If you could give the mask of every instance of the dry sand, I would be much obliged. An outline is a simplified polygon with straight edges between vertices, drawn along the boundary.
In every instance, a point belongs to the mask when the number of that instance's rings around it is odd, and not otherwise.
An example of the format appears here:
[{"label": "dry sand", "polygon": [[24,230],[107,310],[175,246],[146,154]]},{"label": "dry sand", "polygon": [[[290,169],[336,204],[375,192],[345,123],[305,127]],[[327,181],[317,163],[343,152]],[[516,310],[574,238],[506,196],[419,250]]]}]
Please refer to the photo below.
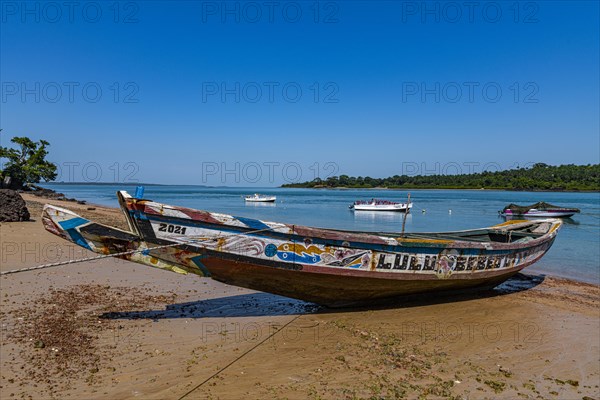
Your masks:
[{"label": "dry sand", "polygon": [[[510,281],[499,289],[476,295],[405,302],[386,308],[349,310],[327,310],[299,301],[230,286],[195,276],[184,276],[119,260],[108,259],[4,276],[0,278],[1,359],[0,398],[51,398],[64,399],[121,398],[168,399],[295,398],[300,399],[339,398],[497,398],[600,399],[600,291],[597,286],[549,277],[526,275]],[[34,222],[0,224],[1,271],[94,255],[44,231],[39,217],[43,200],[25,195]],[[125,221],[118,210],[52,201],[95,220],[125,227]]]}]

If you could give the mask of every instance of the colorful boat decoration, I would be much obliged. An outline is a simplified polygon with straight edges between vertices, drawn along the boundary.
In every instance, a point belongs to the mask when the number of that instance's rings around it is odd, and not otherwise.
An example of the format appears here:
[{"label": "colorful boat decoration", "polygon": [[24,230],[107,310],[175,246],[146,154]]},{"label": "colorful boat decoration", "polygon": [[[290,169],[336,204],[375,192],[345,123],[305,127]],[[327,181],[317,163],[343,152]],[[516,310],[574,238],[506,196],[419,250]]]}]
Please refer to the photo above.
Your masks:
[{"label": "colorful boat decoration", "polygon": [[402,203],[384,200],[374,199],[369,200],[371,201],[356,201],[349,207],[355,211],[386,211],[405,212],[409,212],[413,205],[412,202],[406,203]]},{"label": "colorful boat decoration", "polygon": [[275,202],[276,200],[276,196],[262,195],[263,194],[254,193],[256,194],[244,196],[245,201],[250,202]]},{"label": "colorful boat decoration", "polygon": [[554,205],[544,202],[539,202],[532,205],[522,206],[514,204],[510,204],[500,211],[499,212],[500,215],[509,217],[513,216],[542,217],[546,218],[550,217],[554,218],[561,217],[570,217],[575,214],[580,212],[580,210],[576,208],[566,208]]},{"label": "colorful boat decoration", "polygon": [[119,254],[119,258],[181,273],[192,273],[213,278],[224,283],[309,301],[332,307],[338,307],[385,301],[400,296],[420,293],[451,291],[494,287],[541,258],[552,244],[561,225],[561,220],[509,221],[489,228],[441,233],[370,233],[317,228],[265,221],[168,205],[132,197],[122,190],[117,196],[129,223],[129,231],[106,226],[83,218],[68,210],[50,205],[44,207],[43,222],[47,230],[92,251],[103,254]]}]

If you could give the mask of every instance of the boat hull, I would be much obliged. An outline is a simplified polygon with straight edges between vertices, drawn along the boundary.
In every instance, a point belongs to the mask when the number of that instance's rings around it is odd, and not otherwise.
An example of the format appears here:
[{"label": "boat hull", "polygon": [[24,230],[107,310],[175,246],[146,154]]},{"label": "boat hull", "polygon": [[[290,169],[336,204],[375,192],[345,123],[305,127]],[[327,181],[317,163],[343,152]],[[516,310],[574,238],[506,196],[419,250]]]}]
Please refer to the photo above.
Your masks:
[{"label": "boat hull", "polygon": [[352,206],[355,211],[383,211],[402,212],[406,212],[412,208],[412,204],[407,205],[405,204],[384,204],[380,205],[376,204],[375,205],[371,204],[357,204]]},{"label": "boat hull", "polygon": [[246,198],[245,201],[248,202],[275,202],[276,200],[276,198],[257,199],[250,198]]},{"label": "boat hull", "polygon": [[502,283],[518,272],[521,268],[471,279],[451,279],[447,280],[433,279],[392,279],[350,276],[343,276],[313,272],[271,268],[240,261],[231,261],[214,258],[208,258],[204,263],[211,272],[211,277],[216,280],[228,284],[271,293],[312,302],[333,308],[385,303],[401,297],[418,294],[433,293],[440,294],[492,288]]},{"label": "boat hull", "polygon": [[509,210],[505,210],[501,215],[509,217],[514,216],[536,217],[547,218],[567,218],[572,216],[578,212],[573,210],[546,210],[548,211],[531,210],[527,212],[519,214],[520,213],[513,213]]},{"label": "boat hull", "polygon": [[254,195],[244,196],[245,202],[264,203],[271,203],[276,201],[276,196],[260,195],[256,194]]},{"label": "boat hull", "polygon": [[339,307],[383,302],[400,296],[493,287],[541,258],[550,247],[561,224],[560,220],[510,221],[487,229],[407,236],[332,230],[275,223],[164,205],[145,200],[136,200],[121,191],[119,199],[128,219],[130,233],[87,220],[67,210],[52,206],[45,206],[43,220],[47,230],[100,254],[115,254],[134,262],[182,273],[193,273],[233,285],[318,303],[330,307]]},{"label": "boat hull", "polygon": [[555,218],[568,218],[581,211],[579,209],[570,207],[562,207],[543,202],[539,202],[534,204],[523,206],[515,204],[510,204],[501,211],[498,212],[503,216],[519,216],[532,217]]}]

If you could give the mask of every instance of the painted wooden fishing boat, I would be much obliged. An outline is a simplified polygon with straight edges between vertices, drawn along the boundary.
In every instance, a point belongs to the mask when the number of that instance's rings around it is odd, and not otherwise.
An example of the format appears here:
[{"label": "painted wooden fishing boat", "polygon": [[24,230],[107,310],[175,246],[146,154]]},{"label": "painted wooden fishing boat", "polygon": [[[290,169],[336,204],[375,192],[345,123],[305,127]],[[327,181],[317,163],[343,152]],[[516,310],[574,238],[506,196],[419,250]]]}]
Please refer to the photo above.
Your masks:
[{"label": "painted wooden fishing boat", "polygon": [[117,196],[129,223],[129,232],[90,221],[68,210],[49,205],[44,206],[43,222],[47,230],[92,251],[103,254],[120,254],[120,258],[181,273],[192,273],[213,278],[224,283],[310,301],[332,307],[345,306],[384,301],[403,295],[494,287],[542,257],[552,244],[561,225],[561,220],[509,221],[489,228],[442,233],[371,233],[315,228],[253,219],[166,205],[148,200],[138,199],[121,190]]},{"label": "painted wooden fishing boat", "polygon": [[570,217],[581,211],[576,208],[568,208],[557,206],[544,202],[539,202],[534,204],[525,206],[521,206],[514,204],[510,204],[500,211],[498,212],[502,215],[508,217],[513,216],[542,217],[546,218],[550,217],[555,218],[565,217]]},{"label": "painted wooden fishing boat", "polygon": [[272,196],[259,194],[255,193],[256,194],[244,196],[245,201],[250,202],[275,202],[276,200],[276,196]]},{"label": "painted wooden fishing boat", "polygon": [[355,211],[387,211],[404,212],[408,212],[412,208],[413,204],[411,203],[401,203],[389,201],[373,199],[369,201],[356,201],[349,207]]}]

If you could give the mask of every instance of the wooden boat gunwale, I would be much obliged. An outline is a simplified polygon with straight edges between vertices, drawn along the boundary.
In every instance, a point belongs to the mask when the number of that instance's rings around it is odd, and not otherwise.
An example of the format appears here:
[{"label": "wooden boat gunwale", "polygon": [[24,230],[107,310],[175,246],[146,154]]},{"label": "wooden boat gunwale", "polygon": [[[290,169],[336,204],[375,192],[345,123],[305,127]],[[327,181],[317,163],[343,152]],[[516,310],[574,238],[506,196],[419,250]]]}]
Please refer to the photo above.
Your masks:
[{"label": "wooden boat gunwale", "polygon": [[[523,247],[519,243],[479,242],[456,238],[452,239],[444,239],[443,235],[458,235],[471,233],[512,231],[521,226],[530,226],[546,223],[555,224],[551,231],[527,242],[533,245],[539,241],[543,241],[545,236],[551,233],[560,226],[560,221],[553,219],[541,219],[536,221],[524,220],[511,220],[490,227],[484,228],[462,230],[442,232],[430,232],[408,233],[401,237],[401,233],[393,232],[370,232],[314,227],[292,224],[281,224],[291,227],[298,234],[284,233],[285,237],[300,239],[309,236],[314,240],[336,241],[340,243],[347,242],[353,246],[360,246],[362,242],[371,246],[379,244],[389,249],[392,246],[399,246],[399,250],[403,250],[406,245],[418,243],[423,246],[440,247],[456,246],[461,247],[475,247],[490,250],[490,246],[499,246],[503,249],[510,249]],[[134,199],[125,192],[120,192],[120,196],[124,194],[122,207],[128,209],[130,214],[136,211],[140,211],[140,205],[145,210],[152,205],[160,208],[193,213],[207,213],[209,212],[183,207],[177,207],[142,199]],[[190,225],[196,222],[218,230],[228,229],[241,232],[253,230],[251,228],[230,226],[225,224],[210,223],[188,218],[181,218],[153,213],[148,213],[149,219],[177,220],[181,224],[186,224]],[[260,232],[260,236],[281,237],[282,233],[274,231]],[[382,237],[398,242],[393,244],[383,241],[375,240]],[[347,235],[342,239],[337,239],[326,236],[335,235]],[[234,216],[218,213],[210,213],[210,214],[236,218]],[[263,223],[280,224],[272,222],[259,221]],[[433,237],[428,238],[424,237],[429,235]],[[509,227],[513,229],[501,229]]]}]

